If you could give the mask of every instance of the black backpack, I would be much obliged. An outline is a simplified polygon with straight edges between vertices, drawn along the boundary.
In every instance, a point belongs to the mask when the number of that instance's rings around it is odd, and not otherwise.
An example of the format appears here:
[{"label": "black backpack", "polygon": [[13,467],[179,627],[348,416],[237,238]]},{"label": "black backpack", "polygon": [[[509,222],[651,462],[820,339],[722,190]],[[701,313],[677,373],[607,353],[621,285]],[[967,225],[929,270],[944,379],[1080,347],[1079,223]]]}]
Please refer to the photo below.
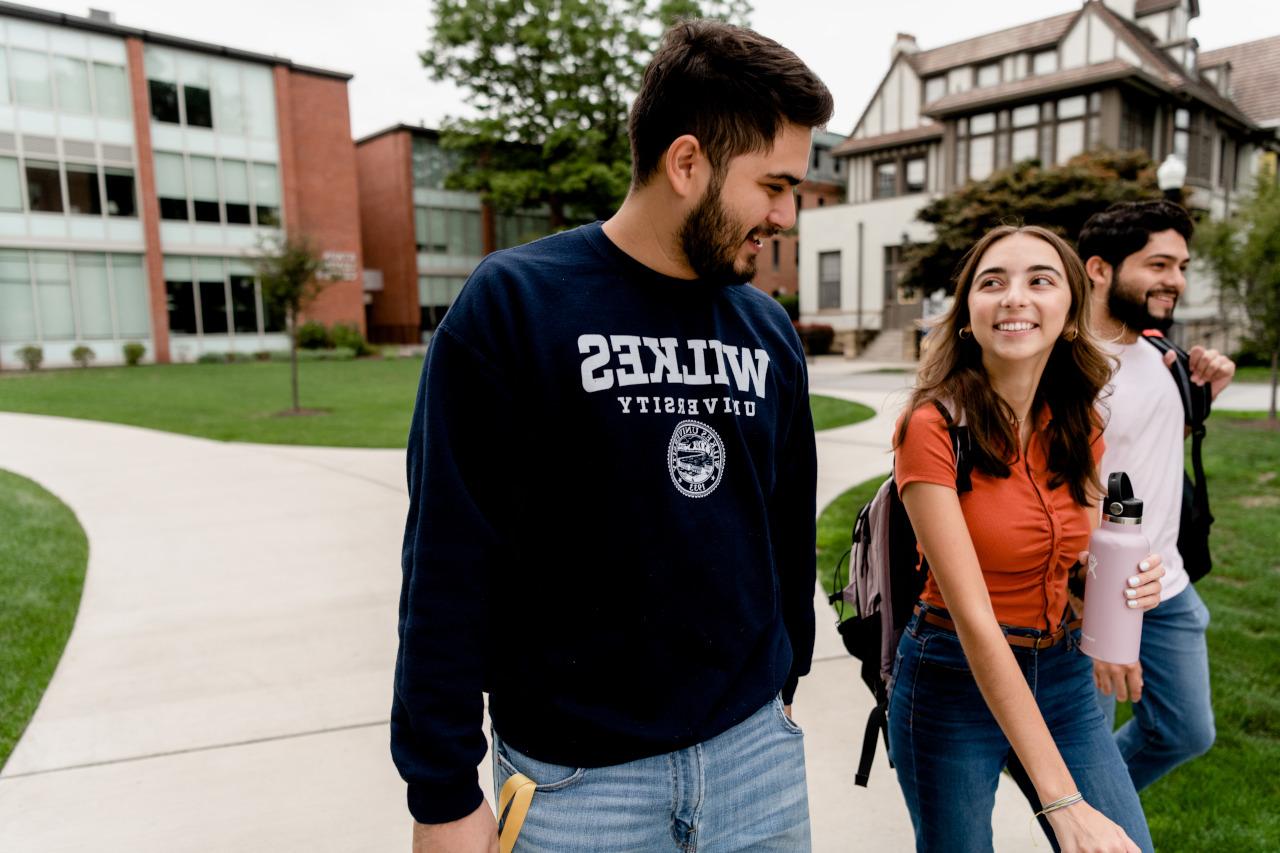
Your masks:
[{"label": "black backpack", "polygon": [[[866,787],[878,735],[887,739],[887,686],[898,642],[925,584],[929,567],[917,550],[916,538],[892,474],[882,485],[873,499],[860,510],[852,529],[852,545],[837,564],[828,601],[838,607],[838,629],[847,650],[861,661],[861,677],[877,701],[867,720],[859,765],[855,777],[855,784]],[[972,465],[970,435],[966,426],[956,424],[946,406],[933,401],[947,425],[956,462],[956,488],[961,494],[970,490]],[[841,568],[848,556],[848,583],[841,585]],[[844,604],[852,605],[855,615],[844,619]]]},{"label": "black backpack", "polygon": [[1213,567],[1209,547],[1210,529],[1214,519],[1210,509],[1206,479],[1202,461],[1202,442],[1206,433],[1205,422],[1211,411],[1212,394],[1209,385],[1198,386],[1191,382],[1188,354],[1156,330],[1146,330],[1142,337],[1163,355],[1171,351],[1177,355],[1170,369],[1183,404],[1185,424],[1190,430],[1192,439],[1191,458],[1194,480],[1185,470],[1179,532],[1177,546],[1190,580],[1194,583],[1206,575]]}]

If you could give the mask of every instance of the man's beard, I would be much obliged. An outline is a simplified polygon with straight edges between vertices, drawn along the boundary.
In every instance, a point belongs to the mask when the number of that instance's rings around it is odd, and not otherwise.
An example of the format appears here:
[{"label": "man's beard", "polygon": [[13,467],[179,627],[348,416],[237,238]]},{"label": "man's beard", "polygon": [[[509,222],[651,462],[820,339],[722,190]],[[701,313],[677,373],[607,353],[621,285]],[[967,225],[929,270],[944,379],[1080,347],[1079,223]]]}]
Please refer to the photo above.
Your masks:
[{"label": "man's beard", "polygon": [[[753,254],[740,266],[737,259],[746,236],[741,234],[722,204],[720,194],[723,183],[723,175],[714,174],[704,196],[686,218],[679,231],[679,240],[687,261],[699,280],[723,284],[734,284],[749,280],[756,274],[756,258]],[[762,239],[775,232],[762,229],[753,229]]]},{"label": "man's beard", "polygon": [[1159,317],[1153,315],[1148,311],[1147,302],[1152,290],[1138,296],[1125,289],[1121,284],[1117,274],[1113,273],[1107,301],[1109,311],[1112,316],[1130,329],[1139,332],[1144,330],[1153,329],[1164,332],[1170,328],[1174,321],[1173,310],[1176,306],[1177,296],[1173,294],[1174,304],[1167,316]]}]

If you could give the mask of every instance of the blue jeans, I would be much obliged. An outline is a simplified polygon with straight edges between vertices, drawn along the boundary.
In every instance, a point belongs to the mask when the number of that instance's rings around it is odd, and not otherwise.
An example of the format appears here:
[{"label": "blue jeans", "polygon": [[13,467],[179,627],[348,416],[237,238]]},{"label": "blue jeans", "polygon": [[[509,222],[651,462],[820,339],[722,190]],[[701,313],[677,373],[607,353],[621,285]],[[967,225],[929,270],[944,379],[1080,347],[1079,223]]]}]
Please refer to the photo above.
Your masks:
[{"label": "blue jeans", "polygon": [[[914,827],[918,851],[991,851],[993,846],[991,818],[1000,772],[1014,757],[1009,743],[978,689],[956,634],[926,623],[917,615],[913,617],[899,644],[889,703],[889,749]],[[1095,697],[1090,660],[1077,650],[1074,637],[1042,650],[1013,647],[1014,656],[1062,756],[1086,801],[1120,826],[1143,851],[1152,851],[1152,843],[1140,802]],[[1039,637],[1040,631],[1008,627],[1007,632]]]},{"label": "blue jeans", "polygon": [[[1208,657],[1205,633],[1209,623],[1209,612],[1192,586],[1144,614],[1140,658],[1143,674],[1142,699],[1133,704],[1133,717],[1116,732],[1116,740],[1136,788],[1141,790],[1180,764],[1206,752],[1215,740],[1215,727],[1210,695]],[[1098,699],[1110,726],[1114,725],[1116,698],[1098,691]]]},{"label": "blue jeans", "polygon": [[811,848],[802,730],[783,715],[781,699],[774,699],[751,717],[710,740],[678,751],[613,766],[583,769],[551,764],[530,758],[493,735],[493,760],[495,793],[517,771],[538,783],[514,853],[563,853],[680,851],[684,853],[721,853],[725,851],[769,851],[803,853]]}]

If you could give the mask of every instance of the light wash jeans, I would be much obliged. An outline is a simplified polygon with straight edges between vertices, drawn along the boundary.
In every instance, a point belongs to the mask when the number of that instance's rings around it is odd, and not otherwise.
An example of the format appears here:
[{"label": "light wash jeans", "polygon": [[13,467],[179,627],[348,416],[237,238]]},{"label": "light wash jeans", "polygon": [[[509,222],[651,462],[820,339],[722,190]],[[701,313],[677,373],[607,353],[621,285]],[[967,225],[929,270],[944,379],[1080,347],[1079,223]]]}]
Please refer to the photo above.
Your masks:
[{"label": "light wash jeans", "polygon": [[596,768],[575,768],[541,762],[520,753],[493,734],[493,762],[495,793],[516,771],[526,775],[538,784],[514,853],[607,853],[673,851],[684,853],[726,853],[730,851],[775,851],[779,853],[805,853],[811,846],[802,730],[784,715],[780,698],[774,700],[743,722],[716,737],[686,749],[618,765]]},{"label": "light wash jeans", "polygon": [[[1215,724],[1211,702],[1206,633],[1210,614],[1192,585],[1144,614],[1140,654],[1143,676],[1142,700],[1132,705],[1133,717],[1114,734],[1136,789],[1141,790],[1177,766],[1208,751],[1215,739]],[[1114,727],[1116,698],[1098,691],[1098,699],[1109,724]]]}]

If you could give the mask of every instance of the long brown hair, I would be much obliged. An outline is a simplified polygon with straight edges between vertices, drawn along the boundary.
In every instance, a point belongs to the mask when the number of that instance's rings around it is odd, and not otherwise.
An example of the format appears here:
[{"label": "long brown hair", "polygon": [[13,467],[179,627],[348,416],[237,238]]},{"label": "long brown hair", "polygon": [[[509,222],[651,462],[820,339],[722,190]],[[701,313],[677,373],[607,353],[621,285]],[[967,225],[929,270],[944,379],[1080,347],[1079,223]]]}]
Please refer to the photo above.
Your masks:
[{"label": "long brown hair", "polygon": [[[986,233],[963,257],[952,308],[928,335],[928,349],[921,364],[907,412],[936,400],[950,406],[954,416],[963,417],[972,438],[974,468],[990,476],[1008,477],[1019,446],[1011,407],[993,389],[983,364],[981,348],[972,335],[962,338],[959,332],[970,325],[968,301],[978,263],[992,244],[1013,234],[1027,234],[1051,244],[1063,262],[1072,301],[1061,337],[1056,341],[1037,388],[1030,412],[1036,413],[1042,404],[1049,407],[1052,419],[1043,435],[1052,489],[1065,484],[1078,505],[1087,505],[1102,492],[1090,444],[1092,433],[1103,425],[1095,403],[1112,376],[1114,361],[1101,349],[1090,329],[1090,302],[1087,274],[1076,252],[1061,238],[1043,227],[1002,225]],[[910,417],[904,418],[895,438],[895,447],[904,442]]]}]

